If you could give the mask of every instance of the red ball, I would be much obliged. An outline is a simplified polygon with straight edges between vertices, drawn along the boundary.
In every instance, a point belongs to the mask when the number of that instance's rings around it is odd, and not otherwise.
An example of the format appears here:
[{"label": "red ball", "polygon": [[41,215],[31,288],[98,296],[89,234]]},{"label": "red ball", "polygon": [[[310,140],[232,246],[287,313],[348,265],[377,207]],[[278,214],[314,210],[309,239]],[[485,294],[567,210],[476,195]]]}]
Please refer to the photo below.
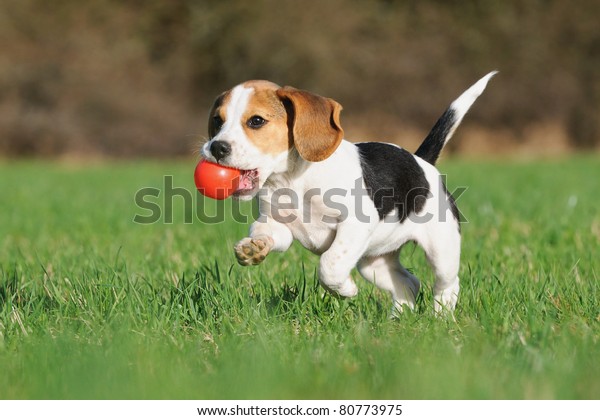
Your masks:
[{"label": "red ball", "polygon": [[222,200],[230,196],[238,187],[241,171],[235,168],[225,167],[209,161],[201,160],[197,165],[195,169],[194,176],[195,184],[200,193],[213,199]]}]

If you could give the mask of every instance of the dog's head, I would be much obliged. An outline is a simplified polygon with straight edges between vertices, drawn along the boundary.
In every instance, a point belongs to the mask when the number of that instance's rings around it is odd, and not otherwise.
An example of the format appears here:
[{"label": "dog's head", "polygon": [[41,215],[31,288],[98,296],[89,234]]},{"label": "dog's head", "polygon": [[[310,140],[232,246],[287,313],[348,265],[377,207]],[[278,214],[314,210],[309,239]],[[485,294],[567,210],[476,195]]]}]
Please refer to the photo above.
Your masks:
[{"label": "dog's head", "polygon": [[336,150],[343,137],[343,131],[340,124],[340,112],[342,107],[334,100],[290,87],[281,87],[268,81],[249,81],[221,94],[216,100],[210,112],[208,125],[209,141],[201,148],[201,153],[205,159],[243,170],[239,187],[234,195],[242,199],[248,199],[254,196],[271,174],[287,172],[290,164],[290,153],[294,148],[302,160],[310,162],[318,162],[326,159]]}]

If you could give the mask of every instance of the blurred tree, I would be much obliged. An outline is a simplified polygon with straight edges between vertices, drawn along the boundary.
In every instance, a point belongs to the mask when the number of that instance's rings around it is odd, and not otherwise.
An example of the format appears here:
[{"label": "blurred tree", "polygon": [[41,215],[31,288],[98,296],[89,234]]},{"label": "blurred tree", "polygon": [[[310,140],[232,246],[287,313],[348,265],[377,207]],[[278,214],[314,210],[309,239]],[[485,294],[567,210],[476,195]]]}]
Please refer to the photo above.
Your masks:
[{"label": "blurred tree", "polygon": [[399,133],[410,129],[427,130],[450,100],[481,75],[494,68],[501,71],[493,90],[483,98],[484,105],[475,107],[466,123],[508,133],[526,143],[528,127],[545,125],[566,131],[573,146],[587,148],[600,146],[600,83],[596,73],[600,65],[600,33],[597,29],[600,1],[584,0],[575,3],[564,0],[481,0],[470,2],[446,1],[274,0],[201,0],[102,0],[47,2],[40,0],[4,0],[0,2],[0,153],[11,155],[34,154],[58,155],[69,153],[129,156],[188,154],[205,134],[205,114],[215,95],[246,79],[261,78],[314,91],[336,99],[345,106],[344,121],[364,136],[374,139],[404,141]]}]

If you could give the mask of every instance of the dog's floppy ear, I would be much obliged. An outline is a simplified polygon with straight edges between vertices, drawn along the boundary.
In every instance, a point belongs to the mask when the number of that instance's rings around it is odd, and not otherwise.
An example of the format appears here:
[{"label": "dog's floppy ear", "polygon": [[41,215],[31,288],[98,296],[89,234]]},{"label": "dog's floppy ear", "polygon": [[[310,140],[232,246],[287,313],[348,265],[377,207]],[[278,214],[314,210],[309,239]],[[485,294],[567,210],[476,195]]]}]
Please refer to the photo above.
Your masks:
[{"label": "dog's floppy ear", "polygon": [[277,94],[284,104],[288,117],[288,126],[290,139],[302,158],[311,162],[321,161],[329,157],[339,146],[344,134],[340,124],[340,113],[343,107],[333,100],[287,86],[277,90]]}]

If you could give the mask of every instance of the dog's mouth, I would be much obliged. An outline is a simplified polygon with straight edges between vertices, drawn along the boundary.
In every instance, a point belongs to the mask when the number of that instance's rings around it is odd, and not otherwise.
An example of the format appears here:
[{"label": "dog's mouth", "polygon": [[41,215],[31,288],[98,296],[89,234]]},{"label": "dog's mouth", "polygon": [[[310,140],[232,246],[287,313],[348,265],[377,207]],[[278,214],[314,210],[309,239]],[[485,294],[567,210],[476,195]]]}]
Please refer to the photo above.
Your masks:
[{"label": "dog's mouth", "polygon": [[241,170],[241,174],[239,178],[239,182],[237,188],[233,193],[233,197],[240,198],[248,198],[253,196],[258,191],[259,183],[259,174],[258,169],[252,169],[250,170]]}]

